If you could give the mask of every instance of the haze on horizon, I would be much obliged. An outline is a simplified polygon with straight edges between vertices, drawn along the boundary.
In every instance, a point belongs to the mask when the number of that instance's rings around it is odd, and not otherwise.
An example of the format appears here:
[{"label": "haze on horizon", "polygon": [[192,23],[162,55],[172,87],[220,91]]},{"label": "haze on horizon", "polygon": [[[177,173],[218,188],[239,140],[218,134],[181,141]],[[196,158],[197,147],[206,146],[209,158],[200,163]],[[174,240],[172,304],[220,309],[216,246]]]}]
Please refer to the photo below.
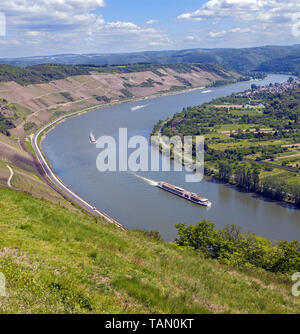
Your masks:
[{"label": "haze on horizon", "polygon": [[[300,43],[300,0],[187,0],[174,3],[174,0],[131,0],[127,1],[121,0],[16,0],[8,1],[0,0],[1,10],[0,21],[0,58],[14,57],[41,56],[55,54],[120,53],[127,52],[205,48],[251,47],[265,45],[291,45]],[[3,27],[6,20],[5,30]]]}]

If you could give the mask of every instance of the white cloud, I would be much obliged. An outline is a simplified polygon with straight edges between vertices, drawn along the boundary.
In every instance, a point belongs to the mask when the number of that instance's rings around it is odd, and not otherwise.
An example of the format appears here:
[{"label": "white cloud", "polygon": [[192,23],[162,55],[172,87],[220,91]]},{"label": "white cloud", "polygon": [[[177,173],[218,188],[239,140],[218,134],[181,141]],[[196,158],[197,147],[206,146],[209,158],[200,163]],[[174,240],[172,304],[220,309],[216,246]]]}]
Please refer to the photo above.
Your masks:
[{"label": "white cloud", "polygon": [[[269,2],[273,2],[273,0],[210,0],[204,4],[197,10],[191,13],[184,13],[177,17],[180,20],[193,20],[214,19],[234,16],[238,17],[242,19],[247,17],[251,12],[256,12],[262,10]],[[243,16],[239,15],[243,14]]]},{"label": "white cloud", "polygon": [[15,26],[19,26],[25,29],[35,26],[43,27],[45,29],[55,28],[56,25],[61,27],[78,24],[79,23],[89,24],[97,16],[92,12],[100,7],[106,6],[104,0],[38,0],[34,1],[28,0],[11,0],[13,1],[0,0],[0,8],[10,20],[11,24]]},{"label": "white cloud", "polygon": [[229,34],[234,34],[249,33],[254,32],[256,31],[250,28],[246,28],[244,29],[237,27],[238,28],[233,28],[228,30],[224,30],[216,32],[209,32],[209,37],[213,38],[217,38],[225,36]]},{"label": "white cloud", "polygon": [[159,22],[157,21],[159,20],[153,19],[152,20],[148,20],[146,23],[146,24],[151,25]]},{"label": "white cloud", "polygon": [[10,40],[0,39],[0,45],[18,45],[21,43],[17,40]]},{"label": "white cloud", "polygon": [[274,22],[291,20],[296,11],[300,13],[300,0],[224,0],[210,0],[202,5],[202,7],[195,11],[190,13],[184,13],[178,16],[178,20],[190,20],[188,21],[197,20],[212,19],[225,18],[235,18],[242,21],[255,20],[266,22]]},{"label": "white cloud", "polygon": [[[0,0],[0,11],[6,14],[8,25],[9,37],[6,43],[9,46],[9,40],[18,40],[24,45],[33,45],[33,49],[28,48],[22,51],[38,54],[50,53],[73,52],[91,52],[103,50],[114,52],[128,51],[132,48],[136,49],[160,46],[165,46],[170,43],[167,32],[147,26],[142,27],[132,22],[126,22],[119,20],[107,22],[98,11],[105,6],[105,0],[13,0],[9,1],[5,0]],[[150,20],[148,24],[154,24],[157,20]]]},{"label": "white cloud", "polygon": [[[268,24],[270,29],[272,28],[274,34],[279,27],[280,31],[286,28],[288,29],[289,33],[296,37],[300,35],[299,27],[300,13],[300,0],[210,0],[205,3],[196,11],[179,15],[177,19],[181,21],[189,21],[218,20],[230,18],[243,23],[252,21],[262,24]],[[227,33],[223,31],[210,33],[212,37],[221,36]],[[276,30],[274,25],[278,25]]]},{"label": "white cloud", "polygon": [[204,19],[215,19],[219,17],[225,17],[233,15],[233,8],[235,13],[242,10],[257,10],[257,0],[210,0],[204,4],[197,10],[191,13],[184,13],[177,17],[180,20],[196,20],[200,21]]},{"label": "white cloud", "polygon": [[292,33],[294,37],[299,37],[300,35],[300,13],[297,13],[293,15],[293,20],[294,22],[292,24]]},{"label": "white cloud", "polygon": [[196,39],[196,37],[194,36],[187,36],[186,35],[185,40],[190,41],[195,41]]},{"label": "white cloud", "polygon": [[43,35],[43,32],[37,31],[27,31],[26,34],[28,36],[34,37],[38,37]]},{"label": "white cloud", "polygon": [[163,43],[161,42],[150,42],[149,45],[154,47],[163,45]]}]

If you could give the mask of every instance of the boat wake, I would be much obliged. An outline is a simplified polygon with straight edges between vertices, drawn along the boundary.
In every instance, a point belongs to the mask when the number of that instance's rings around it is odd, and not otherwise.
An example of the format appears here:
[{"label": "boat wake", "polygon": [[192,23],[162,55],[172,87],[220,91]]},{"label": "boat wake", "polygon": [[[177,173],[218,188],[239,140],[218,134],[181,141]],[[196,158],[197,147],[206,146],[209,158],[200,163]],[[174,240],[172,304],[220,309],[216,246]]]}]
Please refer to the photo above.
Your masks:
[{"label": "boat wake", "polygon": [[152,186],[157,186],[158,184],[158,182],[154,180],[135,174],[137,173],[131,172],[130,172],[131,174],[147,183],[148,184]]},{"label": "boat wake", "polygon": [[139,105],[132,107],[131,108],[132,113],[133,112],[138,110],[141,109],[142,109],[148,106],[148,104],[146,105]]},{"label": "boat wake", "polygon": [[213,91],[211,90],[207,90],[200,92],[203,94],[207,93],[211,93]]}]

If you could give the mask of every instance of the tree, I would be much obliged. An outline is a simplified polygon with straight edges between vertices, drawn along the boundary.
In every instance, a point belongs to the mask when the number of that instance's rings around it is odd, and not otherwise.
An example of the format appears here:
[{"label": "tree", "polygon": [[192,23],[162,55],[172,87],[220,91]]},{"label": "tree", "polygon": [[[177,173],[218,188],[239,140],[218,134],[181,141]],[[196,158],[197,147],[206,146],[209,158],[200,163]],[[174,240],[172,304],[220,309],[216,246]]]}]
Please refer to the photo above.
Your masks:
[{"label": "tree", "polygon": [[220,254],[220,250],[222,249],[222,245],[223,241],[221,236],[218,232],[214,230],[215,225],[211,222],[204,220],[194,225],[187,226],[181,223],[175,225],[178,233],[178,238],[175,239],[175,243],[181,246],[186,246],[191,247],[197,251],[201,251],[205,255],[212,258],[218,258]]},{"label": "tree", "polygon": [[259,168],[255,166],[253,170],[252,171],[251,190],[256,192],[257,191],[259,190],[260,173]]},{"label": "tree", "polygon": [[230,180],[232,173],[232,168],[231,164],[227,161],[225,160],[223,160],[219,162],[219,178],[224,181],[228,182]]}]

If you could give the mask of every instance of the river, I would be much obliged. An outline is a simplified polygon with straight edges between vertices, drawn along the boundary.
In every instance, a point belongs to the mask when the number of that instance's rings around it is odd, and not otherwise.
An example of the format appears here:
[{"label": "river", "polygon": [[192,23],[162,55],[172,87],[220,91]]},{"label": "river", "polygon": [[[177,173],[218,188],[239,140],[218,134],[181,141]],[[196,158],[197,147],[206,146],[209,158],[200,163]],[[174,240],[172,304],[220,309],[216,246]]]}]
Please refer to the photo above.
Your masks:
[{"label": "river", "polygon": [[[243,232],[253,232],[274,240],[300,240],[300,211],[290,205],[267,200],[255,194],[242,191],[233,187],[205,178],[201,183],[185,183],[185,172],[141,172],[137,175],[127,172],[99,172],[96,167],[96,158],[101,151],[89,142],[89,135],[92,130],[96,138],[105,135],[112,136],[117,139],[119,128],[128,128],[128,137],[135,135],[141,135],[149,137],[155,123],[181,111],[183,107],[198,105],[217,97],[226,96],[249,88],[253,82],[242,82],[216,88],[198,90],[143,100],[135,102],[106,107],[69,119],[55,127],[47,136],[42,145],[43,150],[56,173],[63,182],[83,198],[108,214],[129,229],[158,230],[166,241],[173,240],[176,235],[175,223],[182,222],[188,224],[193,224],[201,220],[206,219],[215,223],[217,228],[221,228],[226,224],[235,224],[241,226]],[[209,199],[213,203],[211,208],[201,207],[159,189],[149,180],[164,181],[174,184],[197,193]],[[254,83],[260,85],[286,81],[289,76],[272,74],[265,79]]]}]

